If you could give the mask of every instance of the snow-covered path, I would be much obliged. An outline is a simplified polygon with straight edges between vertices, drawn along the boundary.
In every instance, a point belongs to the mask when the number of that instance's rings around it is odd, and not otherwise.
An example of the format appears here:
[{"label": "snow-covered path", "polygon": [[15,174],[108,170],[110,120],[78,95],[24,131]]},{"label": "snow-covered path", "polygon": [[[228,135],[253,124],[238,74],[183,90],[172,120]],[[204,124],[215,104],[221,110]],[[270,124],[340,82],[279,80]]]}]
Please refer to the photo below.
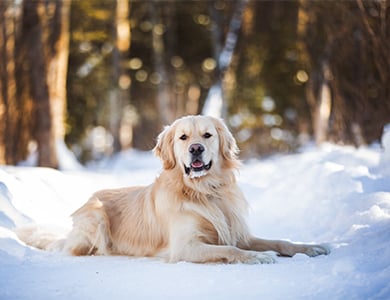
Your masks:
[{"label": "snow-covered path", "polygon": [[58,253],[43,252],[25,246],[13,235],[12,228],[30,223],[44,224],[51,228],[69,228],[71,222],[69,215],[85,201],[91,193],[101,188],[150,183],[160,170],[160,163],[151,154],[132,151],[122,154],[97,169],[89,168],[83,171],[56,171],[48,169],[0,166],[0,299],[244,299],[390,299],[390,163],[383,159],[383,151],[378,145],[359,149],[329,145],[325,145],[320,149],[309,147],[294,155],[276,156],[263,160],[251,160],[244,164],[239,175],[239,182],[251,207],[248,222],[253,233],[264,238],[288,239],[298,242],[329,242],[333,248],[331,255],[312,258],[301,255],[290,258],[279,258],[276,265],[202,265],[187,263],[168,264],[158,260],[143,258],[113,257],[68,257]]}]

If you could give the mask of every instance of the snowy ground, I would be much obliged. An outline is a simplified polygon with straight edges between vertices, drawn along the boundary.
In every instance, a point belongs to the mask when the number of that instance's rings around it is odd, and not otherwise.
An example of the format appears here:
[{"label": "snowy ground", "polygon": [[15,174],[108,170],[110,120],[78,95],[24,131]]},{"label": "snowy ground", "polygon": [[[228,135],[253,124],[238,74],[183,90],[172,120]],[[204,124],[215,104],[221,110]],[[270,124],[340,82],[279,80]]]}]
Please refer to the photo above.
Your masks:
[{"label": "snowy ground", "polygon": [[331,255],[312,258],[301,255],[290,258],[279,258],[276,265],[202,265],[187,263],[168,264],[155,259],[119,257],[68,257],[58,253],[43,252],[24,246],[12,232],[12,228],[31,223],[43,224],[51,228],[69,228],[71,221],[68,216],[85,201],[93,191],[103,188],[150,183],[160,170],[160,163],[150,153],[126,152],[100,166],[83,170],[57,171],[39,168],[0,166],[0,299],[181,299],[390,299],[390,161],[378,145],[359,149],[329,145],[325,145],[320,149],[307,147],[298,154],[283,156],[276,156],[263,160],[253,160],[245,163],[239,175],[239,182],[251,206],[248,222],[251,229],[256,235],[267,238],[288,239],[298,242],[329,242],[333,248]]}]

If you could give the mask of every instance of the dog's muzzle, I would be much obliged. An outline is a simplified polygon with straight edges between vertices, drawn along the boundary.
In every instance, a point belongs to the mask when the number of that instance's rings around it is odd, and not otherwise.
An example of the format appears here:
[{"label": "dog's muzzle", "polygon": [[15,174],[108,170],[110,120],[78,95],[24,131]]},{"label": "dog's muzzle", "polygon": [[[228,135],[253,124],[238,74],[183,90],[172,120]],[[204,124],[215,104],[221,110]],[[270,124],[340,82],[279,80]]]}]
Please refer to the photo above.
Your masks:
[{"label": "dog's muzzle", "polygon": [[202,154],[205,150],[204,146],[201,144],[191,144],[189,148],[189,152],[191,156],[191,161],[190,166],[184,166],[186,175],[191,175],[191,177],[199,177],[205,175],[204,171],[208,171],[211,167],[212,165],[212,161],[211,161],[207,164],[203,161]]}]

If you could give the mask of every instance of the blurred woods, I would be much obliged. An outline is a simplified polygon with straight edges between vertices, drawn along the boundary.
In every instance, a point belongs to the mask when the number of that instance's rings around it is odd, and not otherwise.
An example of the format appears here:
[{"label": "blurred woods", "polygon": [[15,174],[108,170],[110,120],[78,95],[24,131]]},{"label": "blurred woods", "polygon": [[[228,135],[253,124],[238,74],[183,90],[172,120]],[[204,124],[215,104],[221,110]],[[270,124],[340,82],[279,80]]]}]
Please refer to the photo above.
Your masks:
[{"label": "blurred woods", "polygon": [[237,139],[244,159],[261,154],[292,151],[310,139],[319,143],[329,141],[357,146],[377,141],[384,125],[390,121],[390,2],[385,0],[369,1],[258,1],[250,0],[222,1],[169,1],[101,0],[86,1],[48,0],[1,0],[0,6],[0,164],[17,164],[35,150],[39,166],[60,167],[58,150],[67,145],[82,162],[103,157],[128,148],[150,150],[161,127],[186,114],[211,113],[223,117]]}]

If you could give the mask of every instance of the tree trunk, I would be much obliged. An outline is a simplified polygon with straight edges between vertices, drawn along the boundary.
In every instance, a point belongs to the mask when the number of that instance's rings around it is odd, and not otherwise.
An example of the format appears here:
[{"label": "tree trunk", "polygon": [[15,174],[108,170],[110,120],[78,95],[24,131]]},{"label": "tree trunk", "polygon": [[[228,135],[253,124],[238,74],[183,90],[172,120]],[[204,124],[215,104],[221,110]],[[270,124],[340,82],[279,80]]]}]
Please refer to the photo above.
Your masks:
[{"label": "tree trunk", "polygon": [[[160,78],[157,89],[157,107],[160,114],[160,122],[162,126],[167,125],[173,122],[176,116],[174,107],[173,100],[170,96],[170,82],[166,64],[165,65],[166,57],[165,53],[166,51],[163,36],[165,28],[164,28],[161,14],[163,9],[162,4],[156,3],[149,6],[152,16],[152,21],[153,25],[152,36],[153,56],[155,72]],[[164,5],[170,6],[170,3]],[[170,7],[166,8],[170,10]]]},{"label": "tree trunk", "polygon": [[[306,50],[310,76],[308,86],[308,95],[313,96],[307,98],[313,113],[313,125],[316,141],[320,144],[324,139],[359,146],[379,139],[383,125],[390,121],[390,96],[389,92],[390,66],[389,52],[390,48],[389,36],[390,28],[387,18],[390,8],[387,1],[350,1],[331,4],[326,2],[317,2],[301,0],[300,5],[301,18],[299,23]],[[327,95],[330,88],[332,96],[331,102],[320,96]],[[331,111],[327,103],[331,104]],[[324,60],[327,64],[324,69]],[[325,126],[327,131],[325,135]]]},{"label": "tree trunk", "polygon": [[[109,109],[110,113],[109,118],[109,128],[114,140],[113,143],[113,149],[114,153],[119,152],[124,147],[128,147],[131,145],[131,141],[122,141],[121,139],[122,121],[128,125],[131,124],[122,118],[124,118],[124,109],[130,102],[129,96],[130,78],[123,66],[130,46],[130,26],[128,17],[129,15],[129,0],[117,0],[116,5],[115,30],[115,36],[116,44],[112,55],[113,57],[114,87],[112,92],[109,96]],[[132,131],[132,130],[131,126],[128,126],[123,130]],[[126,134],[128,136],[132,136],[132,132],[131,132]]]},{"label": "tree trunk", "polygon": [[29,88],[25,81],[26,76],[22,76],[25,60],[20,58],[23,54],[19,46],[22,39],[20,32],[20,28],[22,17],[21,9],[22,5],[17,5],[12,1],[0,1],[0,8],[0,82],[0,120],[0,163],[9,164],[15,164],[26,158],[27,152],[27,146],[31,136],[32,119],[31,118],[31,103],[29,97],[26,92]]},{"label": "tree trunk", "polygon": [[9,132],[13,132],[15,129],[16,123],[15,117],[17,116],[16,99],[15,63],[14,57],[15,39],[15,25],[12,16],[12,8],[9,1],[1,1],[0,4],[0,71],[0,120],[2,120],[0,123],[0,164],[10,164],[14,163],[12,153],[13,148],[12,141],[8,140]]},{"label": "tree trunk", "polygon": [[26,54],[28,68],[24,69],[28,72],[31,99],[33,100],[34,118],[34,132],[33,134],[38,146],[38,165],[46,167],[59,168],[59,162],[56,149],[56,144],[57,140],[64,142],[64,124],[66,101],[66,79],[68,56],[69,32],[69,23],[70,1],[61,1],[48,3],[32,1],[23,1],[23,19],[22,30],[23,40],[20,46],[25,50]]},{"label": "tree trunk", "polygon": [[[248,0],[241,0],[237,1],[233,15],[230,21],[229,28],[222,48],[220,44],[221,36],[221,24],[218,26],[214,26],[213,30],[215,58],[217,62],[217,79],[215,84],[210,88],[202,113],[206,115],[211,115],[215,117],[226,117],[227,111],[226,104],[224,100],[225,96],[224,78],[228,69],[231,64],[239,33],[244,12],[248,2]],[[218,20],[219,18],[218,13],[214,13],[213,16]]]},{"label": "tree trunk", "polygon": [[69,28],[70,6],[70,1],[62,1],[61,3],[57,3],[53,18],[50,20],[49,25],[51,29],[51,36],[49,41],[50,53],[47,76],[47,80],[49,89],[49,95],[51,106],[51,114],[53,122],[55,141],[64,141],[65,133],[66,103],[66,83],[69,52]]},{"label": "tree trunk", "polygon": [[0,114],[2,121],[0,128],[0,163],[16,164],[27,157],[29,144],[32,140],[36,140],[38,151],[38,165],[57,168],[59,165],[56,150],[56,139],[64,140],[64,123],[66,96],[66,78],[69,34],[69,13],[70,1],[45,2],[41,1],[23,1],[17,4],[13,1],[0,1],[0,45],[1,62],[0,69],[1,83]]},{"label": "tree trunk", "polygon": [[329,84],[325,82],[323,82],[321,87],[319,96],[316,105],[313,118],[314,120],[314,133],[316,144],[320,144],[326,141],[328,137],[328,129],[329,119],[331,111],[331,94]]},{"label": "tree trunk", "polygon": [[38,12],[43,9],[41,2],[27,1],[23,3],[23,24],[22,28],[25,39],[25,45],[27,50],[27,57],[29,65],[29,73],[31,92],[31,96],[34,103],[34,109],[35,123],[34,134],[38,147],[38,166],[58,168],[58,161],[55,148],[55,141],[53,121],[52,119],[48,84],[46,80],[47,76],[48,63],[44,47],[45,34],[43,21]]}]

